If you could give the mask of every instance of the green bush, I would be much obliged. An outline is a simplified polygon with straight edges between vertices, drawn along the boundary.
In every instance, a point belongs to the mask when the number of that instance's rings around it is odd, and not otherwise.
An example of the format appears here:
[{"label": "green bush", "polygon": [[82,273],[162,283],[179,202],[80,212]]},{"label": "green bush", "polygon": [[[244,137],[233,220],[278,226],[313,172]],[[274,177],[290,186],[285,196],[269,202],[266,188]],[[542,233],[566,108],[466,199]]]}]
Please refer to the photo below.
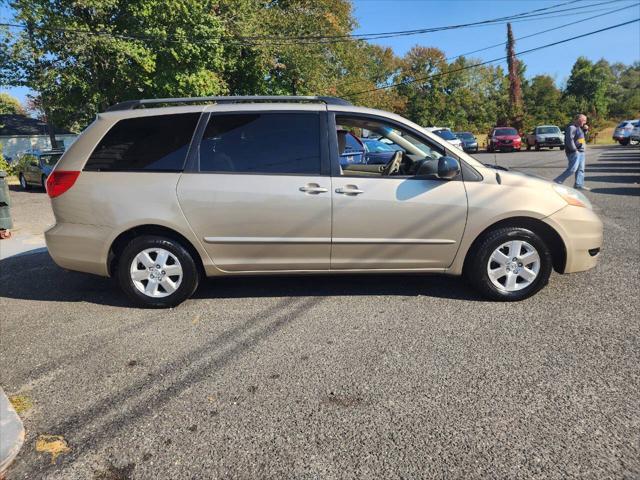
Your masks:
[{"label": "green bush", "polygon": [[13,175],[15,172],[13,166],[10,165],[5,159],[2,153],[2,144],[0,144],[0,171],[4,171],[9,175]]}]

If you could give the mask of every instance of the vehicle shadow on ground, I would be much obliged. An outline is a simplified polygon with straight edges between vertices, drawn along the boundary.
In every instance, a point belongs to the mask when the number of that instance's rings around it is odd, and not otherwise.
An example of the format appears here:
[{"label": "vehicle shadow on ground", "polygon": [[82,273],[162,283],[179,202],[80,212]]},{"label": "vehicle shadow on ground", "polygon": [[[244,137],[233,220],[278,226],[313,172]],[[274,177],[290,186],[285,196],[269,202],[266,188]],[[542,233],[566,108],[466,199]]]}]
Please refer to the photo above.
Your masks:
[{"label": "vehicle shadow on ground", "polygon": [[20,192],[33,193],[40,193],[38,194],[46,193],[46,190],[41,187],[37,186],[30,186],[28,190],[23,189],[20,185],[16,185],[10,184],[12,185],[8,185],[10,191]]},{"label": "vehicle shadow on ground", "polygon": [[[484,300],[458,278],[439,275],[414,274],[410,275],[390,274],[368,275],[275,276],[209,278],[203,281],[192,298],[200,299],[259,297],[311,297],[334,296],[373,296],[377,295],[414,296],[420,295],[441,298],[480,301]],[[39,252],[11,257],[0,261],[0,295],[6,298],[41,301],[86,302],[109,306],[126,307],[131,306],[113,279],[106,278],[64,270],[56,265],[47,252]]]},{"label": "vehicle shadow on ground", "polygon": [[640,196],[640,187],[620,187],[618,188],[592,188],[591,191],[592,193],[605,194],[615,195],[632,196]]}]

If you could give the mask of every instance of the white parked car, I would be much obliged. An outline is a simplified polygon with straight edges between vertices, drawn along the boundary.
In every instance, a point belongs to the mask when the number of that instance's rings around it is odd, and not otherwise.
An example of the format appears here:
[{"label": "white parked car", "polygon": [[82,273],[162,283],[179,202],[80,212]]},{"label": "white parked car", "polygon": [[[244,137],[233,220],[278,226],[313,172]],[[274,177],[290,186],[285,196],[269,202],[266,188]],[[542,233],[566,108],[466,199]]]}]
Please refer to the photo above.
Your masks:
[{"label": "white parked car", "polygon": [[426,127],[425,129],[437,135],[445,140],[449,143],[457,147],[462,149],[462,140],[455,136],[450,128],[444,127]]},{"label": "white parked car", "polygon": [[634,121],[634,127],[630,135],[630,140],[633,142],[640,143],[640,121],[636,121],[635,123]]}]

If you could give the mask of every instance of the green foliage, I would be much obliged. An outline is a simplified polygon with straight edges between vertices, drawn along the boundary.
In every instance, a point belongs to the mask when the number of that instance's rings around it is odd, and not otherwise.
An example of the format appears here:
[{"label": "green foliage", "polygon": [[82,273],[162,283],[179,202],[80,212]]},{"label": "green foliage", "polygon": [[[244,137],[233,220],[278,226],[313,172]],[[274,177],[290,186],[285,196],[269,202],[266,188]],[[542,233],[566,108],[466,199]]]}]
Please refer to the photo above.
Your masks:
[{"label": "green foliage", "polygon": [[524,131],[530,131],[536,126],[545,124],[556,125],[562,127],[570,122],[570,118],[564,108],[562,97],[562,92],[557,88],[553,79],[547,75],[539,75],[524,84],[525,121],[524,126]]},{"label": "green foliage", "polygon": [[14,168],[10,165],[4,157],[2,151],[3,151],[2,146],[2,144],[0,144],[0,171],[5,171],[8,175],[12,175],[16,172],[14,172]]},{"label": "green foliage", "polygon": [[[26,86],[38,93],[28,108],[56,126],[78,131],[90,124],[96,113],[119,101],[140,98],[187,96],[280,94],[287,95],[337,95],[361,105],[397,112],[424,126],[439,125],[484,134],[494,126],[521,123],[527,130],[539,124],[565,125],[577,111],[586,113],[592,126],[604,125],[606,118],[634,118],[640,111],[640,61],[630,66],[578,58],[564,90],[560,90],[550,76],[540,75],[526,81],[523,61],[512,62],[511,81],[501,66],[474,66],[481,61],[462,57],[449,62],[439,48],[416,46],[400,59],[390,49],[362,41],[316,41],[300,37],[319,36],[341,37],[350,34],[356,25],[350,0],[109,0],[9,0],[16,22],[28,26],[26,30],[9,30],[0,26],[0,85]],[[522,88],[522,103],[511,87],[519,82]],[[400,81],[398,88],[380,88]]]},{"label": "green foliage", "polygon": [[18,99],[4,92],[0,92],[0,114],[12,114],[25,115],[25,111]]}]

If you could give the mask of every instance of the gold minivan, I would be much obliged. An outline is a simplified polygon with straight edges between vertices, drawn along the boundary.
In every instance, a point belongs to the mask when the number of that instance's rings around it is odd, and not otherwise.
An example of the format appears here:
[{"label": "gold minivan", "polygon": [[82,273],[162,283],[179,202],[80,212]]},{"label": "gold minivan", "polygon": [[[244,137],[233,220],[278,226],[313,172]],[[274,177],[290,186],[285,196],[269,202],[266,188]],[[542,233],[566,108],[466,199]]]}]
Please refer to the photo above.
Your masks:
[{"label": "gold minivan", "polygon": [[[45,233],[48,249],[56,264],[68,269],[117,278],[124,292],[139,306],[172,307],[191,297],[203,277],[224,275],[419,272],[464,275],[486,298],[510,301],[528,298],[547,284],[552,268],[561,273],[584,271],[596,266],[603,238],[603,226],[587,198],[577,191],[536,177],[483,165],[460,149],[396,114],[355,106],[333,97],[209,97],[203,98],[137,100],[120,103],[100,114],[61,158],[46,183],[57,223]],[[381,147],[359,150],[359,144]]]}]

